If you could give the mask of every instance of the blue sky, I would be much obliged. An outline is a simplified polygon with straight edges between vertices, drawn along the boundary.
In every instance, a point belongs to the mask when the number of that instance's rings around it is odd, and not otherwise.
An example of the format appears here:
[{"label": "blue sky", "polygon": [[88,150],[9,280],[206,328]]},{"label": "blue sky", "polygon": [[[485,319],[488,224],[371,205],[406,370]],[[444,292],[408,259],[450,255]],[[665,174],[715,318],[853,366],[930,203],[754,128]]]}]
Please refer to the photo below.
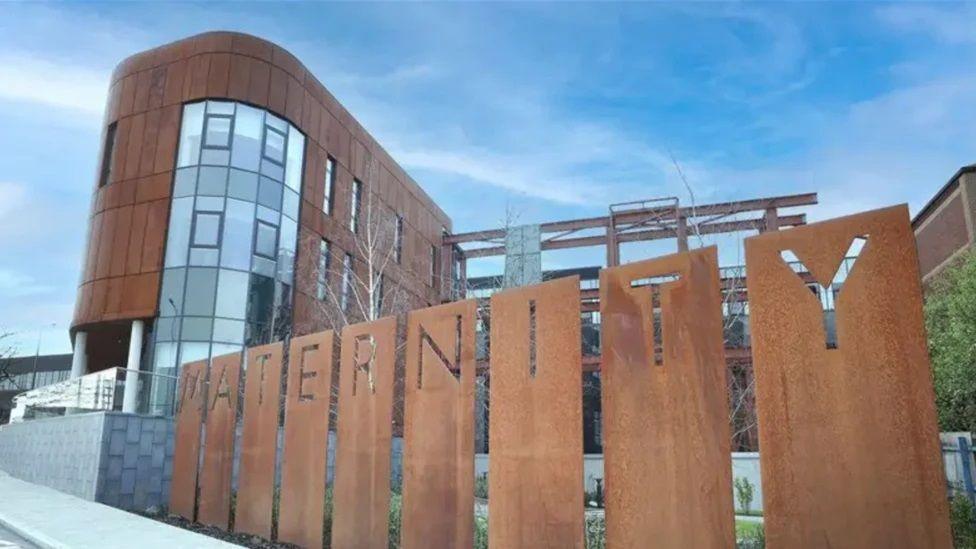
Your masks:
[{"label": "blue sky", "polygon": [[[0,195],[0,330],[16,331],[22,354],[32,354],[41,329],[44,353],[69,350],[67,335],[78,280],[107,83],[113,66],[129,54],[202,31],[220,29],[245,31],[270,39],[295,53],[450,214],[458,231],[498,226],[510,217],[526,223],[604,214],[609,203],[659,196],[690,198],[674,166],[678,161],[699,203],[810,191],[819,191],[821,204],[807,210],[813,220],[906,201],[915,212],[962,165],[976,162],[976,33],[972,29],[976,6],[957,4],[133,4],[2,4],[0,11]],[[549,268],[601,263],[601,249],[548,253],[543,259]],[[624,250],[624,259],[653,256],[671,249],[644,244]],[[736,238],[719,240],[724,264],[740,260]],[[475,273],[497,271],[501,263],[485,260],[471,266]]]}]

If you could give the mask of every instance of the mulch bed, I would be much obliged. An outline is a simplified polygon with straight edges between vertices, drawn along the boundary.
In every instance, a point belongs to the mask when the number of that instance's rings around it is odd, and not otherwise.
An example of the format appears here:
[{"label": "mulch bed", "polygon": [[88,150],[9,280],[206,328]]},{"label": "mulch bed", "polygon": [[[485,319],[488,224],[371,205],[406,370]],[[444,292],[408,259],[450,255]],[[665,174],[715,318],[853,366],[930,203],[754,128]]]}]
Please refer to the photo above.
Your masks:
[{"label": "mulch bed", "polygon": [[180,516],[148,513],[139,513],[145,517],[200,534],[245,547],[256,549],[293,549],[299,547],[293,544],[272,541],[250,534],[228,532],[215,527],[192,522]]}]

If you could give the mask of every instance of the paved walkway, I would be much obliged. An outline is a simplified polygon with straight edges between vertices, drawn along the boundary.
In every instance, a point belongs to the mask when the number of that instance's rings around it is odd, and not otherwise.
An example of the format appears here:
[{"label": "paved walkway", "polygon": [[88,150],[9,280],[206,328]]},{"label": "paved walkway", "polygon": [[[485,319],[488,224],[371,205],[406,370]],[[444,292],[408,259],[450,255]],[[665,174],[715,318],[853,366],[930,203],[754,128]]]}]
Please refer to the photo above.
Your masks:
[{"label": "paved walkway", "polygon": [[[188,547],[203,549],[233,548],[237,546],[107,506],[78,498],[55,490],[16,479],[0,470],[0,493],[3,497],[0,507],[0,549],[7,531],[21,538],[21,547],[52,549],[114,548],[165,549]],[[23,545],[24,538],[32,545]],[[18,543],[16,537],[9,542]]]},{"label": "paved walkway", "polygon": [[39,547],[0,524],[0,549],[36,549]]}]

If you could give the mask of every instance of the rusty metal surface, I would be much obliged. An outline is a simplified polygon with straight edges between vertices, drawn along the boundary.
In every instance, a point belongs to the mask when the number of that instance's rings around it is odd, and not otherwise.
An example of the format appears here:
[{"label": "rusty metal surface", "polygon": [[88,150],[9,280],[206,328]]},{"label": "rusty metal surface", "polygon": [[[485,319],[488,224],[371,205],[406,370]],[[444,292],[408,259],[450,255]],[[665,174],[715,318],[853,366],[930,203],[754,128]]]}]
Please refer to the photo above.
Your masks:
[{"label": "rusty metal surface", "polygon": [[[944,476],[923,321],[917,256],[906,206],[897,206],[755,237],[745,240],[760,442],[767,547],[951,547]],[[836,301],[837,349],[827,349],[821,303],[781,258],[781,250],[792,250],[820,284],[829,284],[855,236],[868,238]]]},{"label": "rusty metal surface", "polygon": [[282,342],[247,348],[247,363],[245,373],[240,462],[234,526],[235,531],[249,533],[270,539],[272,531],[272,513],[275,479],[275,467],[282,372]]},{"label": "rusty metal surface", "polygon": [[[716,247],[711,247],[602,270],[600,277],[603,361],[601,378],[605,469],[607,547],[645,548],[652,539],[655,547],[729,548],[735,545],[730,458],[729,411],[723,338],[722,303],[719,285]],[[660,349],[655,349],[655,324],[659,326]],[[654,303],[660,303],[660,317],[654,319]]]},{"label": "rusty metal surface", "polygon": [[335,333],[330,330],[290,339],[285,412],[284,441],[278,525],[278,540],[295,544],[307,548],[320,548],[323,544],[324,501],[326,485],[328,432],[333,364],[332,352]]},{"label": "rusty metal surface", "polygon": [[239,353],[233,353],[212,358],[207,392],[206,431],[206,439],[203,452],[203,462],[199,483],[200,487],[198,517],[198,522],[227,530],[229,526],[235,427],[238,404],[241,358]]},{"label": "rusty metal surface", "polygon": [[475,327],[477,302],[467,300],[411,312],[408,316],[405,394],[405,415],[403,469],[403,495],[401,545],[402,549],[453,548],[470,548],[473,537],[474,427]]},{"label": "rusty metal surface", "polygon": [[541,284],[496,293],[491,296],[492,325],[491,336],[491,402],[489,482],[489,542],[491,547],[510,549],[583,548],[583,512],[581,326],[579,307],[579,276],[572,276]]},{"label": "rusty metal surface", "polygon": [[395,354],[396,350],[396,319],[391,316],[374,321],[347,326],[342,330],[338,408],[338,426],[332,530],[332,547],[339,549],[386,549],[388,545],[388,518],[390,498],[390,463]]},{"label": "rusty metal surface", "polygon": [[170,512],[192,521],[195,520],[194,512],[196,497],[202,422],[206,400],[206,387],[207,361],[199,361],[183,365],[180,374],[175,422],[173,469],[170,493]]}]

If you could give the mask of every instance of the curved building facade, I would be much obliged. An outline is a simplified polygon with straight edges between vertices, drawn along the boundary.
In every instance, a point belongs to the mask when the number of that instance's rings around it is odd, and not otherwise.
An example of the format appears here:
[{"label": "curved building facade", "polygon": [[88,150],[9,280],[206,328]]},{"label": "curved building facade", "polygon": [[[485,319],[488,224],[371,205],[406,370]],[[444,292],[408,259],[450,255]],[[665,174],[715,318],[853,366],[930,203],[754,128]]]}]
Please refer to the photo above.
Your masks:
[{"label": "curved building facade", "polygon": [[410,308],[432,305],[450,294],[441,273],[451,269],[450,250],[443,251],[442,235],[450,231],[450,219],[294,56],[270,42],[239,33],[213,32],[188,38],[125,59],[113,74],[104,125],[103,148],[93,196],[86,253],[72,327],[74,342],[73,376],[120,365],[160,374],[138,394],[151,412],[168,413],[174,388],[169,376],[176,376],[179,364],[329,327],[324,302],[347,289],[349,273],[366,279],[362,240],[365,203],[371,219],[390,219],[395,229],[396,260],[384,269],[379,295],[395,286]]}]

